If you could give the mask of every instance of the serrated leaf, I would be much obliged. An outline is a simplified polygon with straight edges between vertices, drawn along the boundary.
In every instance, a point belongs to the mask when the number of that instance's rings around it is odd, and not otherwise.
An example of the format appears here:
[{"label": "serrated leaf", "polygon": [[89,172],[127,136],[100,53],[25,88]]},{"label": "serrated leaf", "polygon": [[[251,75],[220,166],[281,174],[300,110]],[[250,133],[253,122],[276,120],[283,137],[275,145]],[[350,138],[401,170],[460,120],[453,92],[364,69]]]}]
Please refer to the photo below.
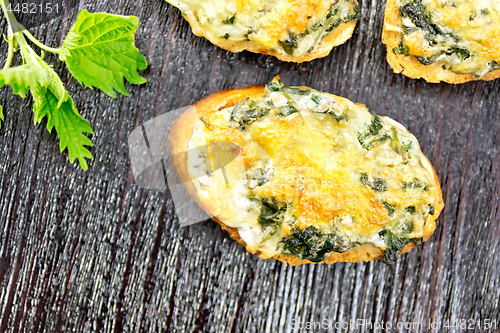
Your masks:
[{"label": "serrated leaf", "polygon": [[34,99],[34,105],[33,107],[35,124],[39,124],[45,116],[47,119],[47,128],[50,133],[55,126],[60,142],[60,152],[68,148],[69,158],[72,164],[77,157],[83,170],[88,168],[85,158],[92,158],[90,151],[84,146],[92,146],[91,141],[82,133],[88,133],[93,134],[91,126],[78,112],[72,99],[67,92],[61,80],[55,71],[46,63],[28,46],[22,51],[23,57],[29,69],[31,74],[36,80],[30,84],[30,90]]},{"label": "serrated leaf", "polygon": [[92,154],[85,146],[92,147],[92,141],[82,133],[94,134],[90,125],[78,112],[71,97],[66,93],[62,102],[59,107],[59,98],[47,87],[37,86],[31,91],[35,101],[34,105],[35,121],[36,124],[40,123],[43,118],[47,116],[47,128],[50,133],[55,126],[60,142],[60,152],[68,148],[69,158],[72,164],[77,157],[83,170],[88,168],[85,158],[92,158]]},{"label": "serrated leaf", "polygon": [[67,93],[63,83],[57,73],[53,70],[52,66],[50,66],[28,46],[26,48],[28,54],[23,53],[23,57],[26,63],[30,68],[36,81],[36,86],[50,87],[51,90],[58,100],[58,106],[59,108],[65,99],[66,99]]},{"label": "serrated leaf", "polygon": [[147,64],[145,57],[140,54],[134,43],[134,34],[138,27],[139,19],[133,16],[123,16],[104,13],[90,13],[85,10],[79,13],[77,20],[70,30],[60,49],[60,59],[65,61],[73,76],[81,83],[91,88],[96,87],[112,97],[116,97],[115,90],[128,97],[124,84],[124,79],[134,84],[141,84],[147,81],[139,75],[136,70],[146,70]]},{"label": "serrated leaf", "polygon": [[10,85],[12,87],[14,94],[17,94],[24,98],[32,85],[36,85],[37,81],[36,74],[29,65],[24,65],[0,70],[0,88],[6,85]]}]

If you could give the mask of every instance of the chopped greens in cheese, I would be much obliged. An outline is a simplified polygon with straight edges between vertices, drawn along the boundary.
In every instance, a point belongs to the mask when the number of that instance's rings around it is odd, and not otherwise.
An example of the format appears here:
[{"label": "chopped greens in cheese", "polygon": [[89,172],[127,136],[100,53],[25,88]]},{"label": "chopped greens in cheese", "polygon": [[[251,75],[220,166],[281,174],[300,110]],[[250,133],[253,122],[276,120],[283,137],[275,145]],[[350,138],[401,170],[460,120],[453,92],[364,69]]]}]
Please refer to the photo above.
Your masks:
[{"label": "chopped greens in cheese", "polygon": [[402,19],[402,38],[399,46],[392,51],[396,53],[415,56],[422,64],[427,65],[437,63],[458,74],[474,74],[479,78],[494,70],[500,69],[500,2],[495,0],[397,0]]},{"label": "chopped greens in cheese", "polygon": [[[422,240],[426,223],[441,207],[440,189],[436,184],[432,167],[421,152],[417,141],[403,126],[388,118],[377,116],[361,105],[357,105],[346,99],[311,89],[286,87],[278,77],[265,86],[263,95],[258,98],[247,98],[234,105],[206,113],[195,129],[189,144],[190,148],[213,142],[233,142],[241,148],[244,170],[234,171],[228,167],[226,171],[230,180],[240,173],[240,181],[235,185],[234,206],[228,213],[218,217],[224,224],[237,229],[246,244],[266,257],[282,254],[290,254],[314,262],[324,261],[333,252],[341,253],[358,246],[369,243],[385,251],[385,262],[393,262],[409,242],[419,244]],[[192,159],[190,170],[198,195],[213,198],[219,196],[225,187],[214,188],[216,173],[198,178],[195,169],[206,156],[198,156]]]},{"label": "chopped greens in cheese", "polygon": [[275,1],[263,0],[253,0],[249,1],[235,0],[224,1],[220,0],[207,1],[189,0],[178,1],[172,0],[166,0],[181,10],[183,15],[193,16],[201,26],[210,36],[236,43],[254,43],[278,53],[297,57],[311,53],[321,42],[324,37],[341,24],[359,19],[359,6],[355,0],[309,0],[305,1],[291,0],[279,0]]}]

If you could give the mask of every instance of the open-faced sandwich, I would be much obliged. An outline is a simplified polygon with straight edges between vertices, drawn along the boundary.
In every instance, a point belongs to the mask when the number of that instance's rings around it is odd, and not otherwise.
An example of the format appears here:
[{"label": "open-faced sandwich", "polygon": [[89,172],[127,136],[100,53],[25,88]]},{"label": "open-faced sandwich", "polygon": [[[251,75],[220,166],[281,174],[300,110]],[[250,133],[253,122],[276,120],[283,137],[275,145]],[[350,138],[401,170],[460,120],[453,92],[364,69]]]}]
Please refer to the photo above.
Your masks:
[{"label": "open-faced sandwich", "polygon": [[252,0],[248,1],[236,0],[223,1],[219,0],[200,1],[196,0],[166,0],[171,4],[181,10],[182,14],[191,25],[193,33],[198,36],[204,36],[214,44],[224,49],[234,52],[239,52],[243,50],[272,55],[283,61],[298,62],[308,61],[328,55],[334,46],[342,44],[351,37],[356,23],[359,18],[359,7],[356,0],[279,0],[275,1],[263,0]]},{"label": "open-faced sandwich", "polygon": [[490,80],[500,77],[500,2],[496,0],[483,0],[479,1],[463,0],[387,0],[384,23],[383,40],[387,47],[388,53],[387,59],[390,65],[396,73],[401,73],[412,78],[422,78],[429,82],[436,82],[461,83],[473,80]]},{"label": "open-faced sandwich", "polygon": [[[188,192],[229,234],[249,251],[263,258],[273,258],[292,265],[307,263],[370,260],[381,258],[387,262],[394,262],[398,257],[429,238],[435,229],[435,222],[443,207],[440,184],[433,168],[421,151],[417,140],[400,124],[386,117],[379,117],[365,107],[340,97],[303,87],[286,87],[278,77],[265,86],[220,91],[200,101],[182,115],[171,130],[169,148],[174,158],[175,167]],[[220,163],[222,151],[196,150],[195,147],[215,147],[212,143],[231,143],[241,159],[227,159],[227,165]],[[203,165],[224,165],[223,172],[200,171]]]}]

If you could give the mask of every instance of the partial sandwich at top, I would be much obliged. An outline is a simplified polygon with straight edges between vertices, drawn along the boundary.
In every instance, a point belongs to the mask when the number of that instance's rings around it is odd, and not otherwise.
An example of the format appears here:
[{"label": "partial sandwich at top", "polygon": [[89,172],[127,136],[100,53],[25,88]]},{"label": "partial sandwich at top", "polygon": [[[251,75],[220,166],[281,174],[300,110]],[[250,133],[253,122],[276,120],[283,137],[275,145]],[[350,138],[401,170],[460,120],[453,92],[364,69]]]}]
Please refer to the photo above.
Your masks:
[{"label": "partial sandwich at top", "polygon": [[274,1],[266,0],[252,0],[248,1],[238,0],[210,0],[206,1],[190,0],[166,0],[171,4],[180,9],[185,19],[190,23],[193,33],[198,36],[204,36],[214,44],[224,49],[234,52],[246,50],[254,52],[272,55],[283,61],[298,62],[308,61],[328,55],[334,46],[342,44],[351,37],[356,23],[359,18],[359,7],[356,0],[278,0]]}]

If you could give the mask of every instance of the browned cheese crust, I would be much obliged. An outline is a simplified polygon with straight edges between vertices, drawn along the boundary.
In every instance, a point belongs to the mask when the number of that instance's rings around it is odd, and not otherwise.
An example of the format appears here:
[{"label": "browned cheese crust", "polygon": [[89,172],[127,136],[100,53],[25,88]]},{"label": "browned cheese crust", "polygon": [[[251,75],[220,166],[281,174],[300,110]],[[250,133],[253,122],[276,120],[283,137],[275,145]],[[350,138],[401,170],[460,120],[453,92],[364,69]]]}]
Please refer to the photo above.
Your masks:
[{"label": "browned cheese crust", "polygon": [[[443,69],[441,65],[435,64],[425,65],[419,62],[415,56],[407,56],[400,54],[393,53],[394,48],[398,47],[401,40],[401,33],[390,28],[391,27],[401,27],[402,23],[402,18],[399,11],[396,0],[387,0],[382,37],[382,41],[387,47],[387,61],[395,73],[401,73],[408,77],[415,79],[424,79],[428,82],[433,83],[445,82],[453,84],[459,84],[471,81],[478,80],[474,74],[458,74],[448,69]],[[487,81],[496,79],[500,77],[500,70],[494,70],[481,77],[481,80]]]},{"label": "browned cheese crust", "polygon": [[[258,98],[262,96],[264,92],[264,86],[250,86],[250,87],[239,89],[229,89],[220,91],[212,94],[196,103],[194,107],[189,108],[177,121],[172,128],[170,132],[169,148],[174,158],[174,166],[181,179],[189,179],[187,172],[187,155],[177,154],[186,151],[189,147],[189,142],[193,134],[196,118],[204,115],[210,112],[217,111],[235,104],[248,97],[253,98]],[[343,253],[333,253],[322,263],[332,264],[336,262],[348,262],[369,261],[382,258],[386,252],[368,243],[357,247],[354,247]],[[439,203],[435,208],[437,213],[428,216],[424,228],[424,232],[423,241],[428,240],[436,228],[436,220],[445,205],[441,199]],[[260,255],[259,251],[252,250],[241,238],[236,228],[229,227],[215,217],[211,219],[216,222],[235,240],[253,254]],[[314,263],[308,260],[303,260],[293,255],[283,254],[273,256],[273,258],[287,264],[294,266],[307,263]],[[191,197],[197,198],[195,188],[191,182],[184,182],[183,184],[185,189]],[[440,184],[437,175],[433,168],[436,188],[439,194],[439,198],[442,198]],[[200,202],[197,199],[199,205],[207,211],[213,211],[210,202]],[[404,247],[401,253],[406,253],[415,247],[415,243],[411,242]],[[297,87],[303,89],[310,89],[306,87]],[[422,154],[425,159],[427,158]]]}]

